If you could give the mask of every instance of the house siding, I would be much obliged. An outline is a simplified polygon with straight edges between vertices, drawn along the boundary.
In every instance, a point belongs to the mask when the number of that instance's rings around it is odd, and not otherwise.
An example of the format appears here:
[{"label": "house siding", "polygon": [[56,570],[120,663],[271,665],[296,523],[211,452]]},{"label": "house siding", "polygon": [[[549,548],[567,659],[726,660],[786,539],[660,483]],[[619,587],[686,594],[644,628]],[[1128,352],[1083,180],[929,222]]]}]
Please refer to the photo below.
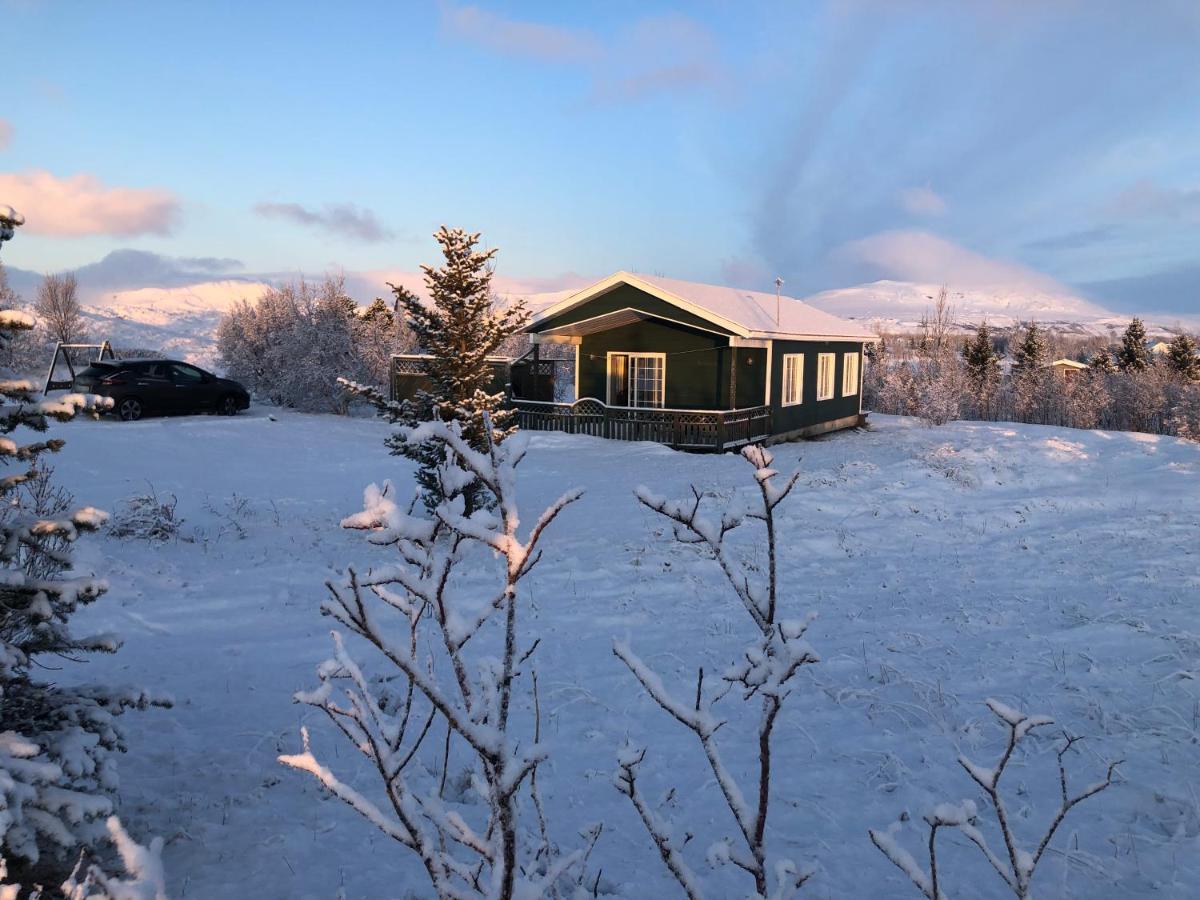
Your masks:
[{"label": "house siding", "polygon": [[[774,418],[772,432],[782,434],[857,415],[860,410],[863,365],[860,357],[858,391],[854,396],[842,397],[842,383],[845,353],[862,353],[862,344],[858,342],[814,341],[788,341],[776,340],[772,342],[771,404]],[[803,400],[799,405],[782,406],[783,354],[804,353]],[[834,398],[827,400],[817,401],[817,383],[818,357],[820,353],[835,353]]]},{"label": "house siding", "polygon": [[727,404],[719,398],[720,371],[723,363],[727,368],[729,351],[725,338],[655,320],[648,320],[582,337],[579,349],[579,396],[606,400],[607,386],[607,353],[612,352],[666,353],[664,405],[669,408],[684,409],[725,409]]},{"label": "house siding", "polygon": [[539,323],[537,327],[538,332],[545,331],[628,308],[637,309],[659,317],[699,328],[726,334],[732,334],[708,321],[630,285],[620,285],[607,293],[579,306]]}]

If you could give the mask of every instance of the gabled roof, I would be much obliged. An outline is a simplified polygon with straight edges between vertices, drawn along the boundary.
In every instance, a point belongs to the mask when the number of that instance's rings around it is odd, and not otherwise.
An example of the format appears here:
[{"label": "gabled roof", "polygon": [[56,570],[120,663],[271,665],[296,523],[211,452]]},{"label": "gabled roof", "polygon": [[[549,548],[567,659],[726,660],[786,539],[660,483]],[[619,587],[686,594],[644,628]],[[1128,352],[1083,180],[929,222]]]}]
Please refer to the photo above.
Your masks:
[{"label": "gabled roof", "polygon": [[873,341],[876,336],[858,325],[824,312],[788,296],[780,296],[778,305],[780,319],[776,321],[776,294],[751,291],[620,271],[551,305],[535,315],[525,330],[536,332],[539,324],[603,295],[622,285],[629,285],[681,309],[741,338],[764,339],[843,339],[855,341]]},{"label": "gabled roof", "polygon": [[1047,365],[1053,367],[1060,366],[1075,369],[1087,369],[1088,365],[1071,359],[1061,358],[1048,363]]}]

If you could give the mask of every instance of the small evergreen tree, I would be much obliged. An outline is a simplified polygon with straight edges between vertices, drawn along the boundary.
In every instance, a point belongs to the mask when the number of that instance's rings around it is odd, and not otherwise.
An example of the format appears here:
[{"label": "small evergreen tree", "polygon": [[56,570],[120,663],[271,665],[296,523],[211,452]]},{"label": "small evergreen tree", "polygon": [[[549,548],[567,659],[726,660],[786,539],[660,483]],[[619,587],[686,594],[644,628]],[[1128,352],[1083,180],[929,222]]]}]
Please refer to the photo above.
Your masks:
[{"label": "small evergreen tree", "polygon": [[1000,380],[999,355],[995,348],[989,326],[985,320],[980,324],[974,337],[965,343],[962,351],[968,380],[979,414],[985,416],[998,387]]},{"label": "small evergreen tree", "polygon": [[[492,442],[499,443],[515,429],[512,412],[504,407],[504,393],[487,393],[492,372],[487,359],[528,321],[528,312],[523,302],[500,310],[495,306],[491,286],[493,260],[497,250],[477,250],[480,234],[442,226],[434,236],[443,251],[443,266],[422,265],[429,298],[428,304],[402,286],[391,285],[396,301],[421,350],[430,356],[425,365],[433,389],[419,393],[415,401],[399,405],[375,403],[385,416],[409,426],[435,419],[459,421],[467,444],[481,452]],[[434,509],[443,497],[436,470],[444,461],[444,450],[437,442],[413,443],[394,435],[387,440],[392,453],[408,457],[418,463],[417,479],[428,507]],[[480,504],[480,485],[469,485],[462,489],[468,511]]]},{"label": "small evergreen tree", "polygon": [[1147,338],[1144,325],[1140,318],[1134,317],[1123,334],[1121,347],[1117,350],[1117,365],[1121,372],[1138,372],[1146,370],[1149,366],[1151,361],[1149,351],[1146,345]]},{"label": "small evergreen tree", "polygon": [[[65,442],[57,438],[20,443],[11,436],[21,428],[45,433],[50,418],[66,422],[82,411],[94,413],[99,398],[74,395],[52,400],[40,399],[31,383],[3,372],[0,379],[0,462],[10,473],[0,479],[0,759],[0,858],[7,859],[8,877],[18,880],[50,851],[58,854],[103,837],[105,817],[112,813],[116,777],[113,754],[124,749],[123,734],[114,717],[130,706],[143,707],[154,701],[144,692],[112,689],[103,685],[70,685],[40,680],[35,673],[60,668],[64,659],[78,659],[93,652],[115,652],[120,642],[111,635],[76,637],[68,624],[78,607],[96,600],[106,589],[103,581],[72,569],[71,545],[81,534],[98,529],[106,515],[89,507],[72,511],[71,495],[53,486],[42,456],[59,451]],[[0,313],[0,344],[10,342],[16,333],[34,327],[31,315],[5,310]],[[39,665],[40,659],[53,660],[53,666]]]},{"label": "small evergreen tree", "polygon": [[1036,322],[1031,322],[1013,349],[1012,389],[1018,418],[1022,421],[1043,423],[1047,420],[1048,404],[1052,397],[1049,391],[1048,368],[1049,356],[1046,335]]},{"label": "small evergreen tree", "polygon": [[1117,368],[1113,360],[1112,354],[1109,350],[1105,349],[1096,353],[1090,360],[1088,364],[1091,372],[1099,374],[1113,374],[1117,372]]},{"label": "small evergreen tree", "polygon": [[1030,322],[1013,351],[1013,371],[1015,376],[1022,376],[1038,372],[1048,361],[1048,348],[1045,334],[1036,322]]},{"label": "small evergreen tree", "polygon": [[1180,333],[1170,343],[1166,357],[1168,368],[1174,373],[1184,379],[1191,381],[1200,380],[1200,358],[1197,354],[1197,342],[1189,335],[1185,333]]}]

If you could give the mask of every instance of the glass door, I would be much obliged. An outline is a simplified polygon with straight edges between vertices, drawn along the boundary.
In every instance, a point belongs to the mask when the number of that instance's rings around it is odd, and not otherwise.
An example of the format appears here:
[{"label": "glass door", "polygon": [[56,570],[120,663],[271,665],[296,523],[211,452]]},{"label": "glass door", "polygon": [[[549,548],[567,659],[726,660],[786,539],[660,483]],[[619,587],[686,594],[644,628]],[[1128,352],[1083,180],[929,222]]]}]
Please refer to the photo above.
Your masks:
[{"label": "glass door", "polygon": [[629,406],[628,372],[629,354],[611,353],[608,356],[608,382],[606,403],[611,406]]},{"label": "glass door", "polygon": [[631,355],[630,390],[630,405],[634,407],[647,407],[662,408],[664,399],[664,382],[665,356],[657,355]]}]

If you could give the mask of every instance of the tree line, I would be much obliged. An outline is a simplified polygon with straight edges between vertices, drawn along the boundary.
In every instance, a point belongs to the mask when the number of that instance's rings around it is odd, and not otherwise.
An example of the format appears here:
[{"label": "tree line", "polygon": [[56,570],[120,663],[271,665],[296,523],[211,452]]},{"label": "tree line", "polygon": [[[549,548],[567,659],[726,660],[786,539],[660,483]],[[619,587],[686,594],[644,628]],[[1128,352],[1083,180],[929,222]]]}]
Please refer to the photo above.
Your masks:
[{"label": "tree line", "polygon": [[916,416],[933,425],[960,419],[1008,421],[1092,429],[1127,430],[1200,439],[1200,358],[1195,337],[1181,332],[1171,340],[1165,353],[1153,353],[1149,348],[1144,322],[1134,317],[1117,343],[1094,347],[1081,368],[1066,366],[1063,373],[1052,368],[1052,335],[1035,322],[1027,323],[1010,336],[997,335],[985,320],[968,339],[951,336],[949,311],[942,300],[912,338],[884,333],[866,351],[869,362],[864,381],[864,402],[869,409],[883,413]]}]

